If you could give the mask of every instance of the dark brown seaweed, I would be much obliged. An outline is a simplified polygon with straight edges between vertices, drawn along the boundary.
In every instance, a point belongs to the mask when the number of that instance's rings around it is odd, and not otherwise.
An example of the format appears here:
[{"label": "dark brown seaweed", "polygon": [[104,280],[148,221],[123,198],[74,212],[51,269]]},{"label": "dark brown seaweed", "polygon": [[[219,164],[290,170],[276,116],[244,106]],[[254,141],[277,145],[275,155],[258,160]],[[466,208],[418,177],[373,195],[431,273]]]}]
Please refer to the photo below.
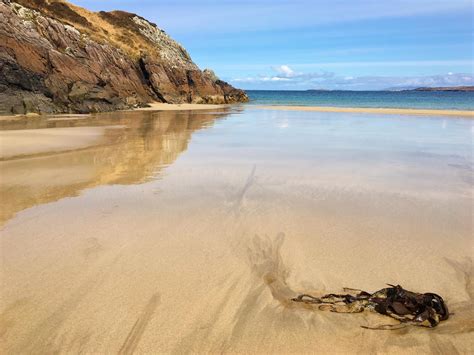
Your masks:
[{"label": "dark brown seaweed", "polygon": [[[399,329],[405,326],[410,325],[420,326],[432,328],[437,326],[440,322],[449,318],[449,311],[442,297],[433,293],[418,293],[406,290],[399,285],[388,285],[391,286],[372,293],[359,290],[356,294],[329,294],[319,297],[306,294],[302,294],[291,300],[295,302],[300,302],[317,305],[320,310],[327,310],[340,313],[358,313],[367,310],[371,310],[383,315],[391,317],[401,322],[395,325],[384,325],[372,328],[364,326],[362,328],[383,330],[392,329]],[[347,291],[352,289],[344,289]]]}]

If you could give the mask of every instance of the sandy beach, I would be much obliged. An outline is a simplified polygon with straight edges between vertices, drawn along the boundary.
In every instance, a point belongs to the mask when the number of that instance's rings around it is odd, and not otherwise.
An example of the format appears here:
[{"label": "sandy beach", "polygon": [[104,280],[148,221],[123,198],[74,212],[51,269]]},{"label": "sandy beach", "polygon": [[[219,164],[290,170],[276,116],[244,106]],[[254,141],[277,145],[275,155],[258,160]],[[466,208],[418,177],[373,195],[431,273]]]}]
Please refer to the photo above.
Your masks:
[{"label": "sandy beach", "polygon": [[[81,119],[10,121],[1,133],[27,139],[32,143],[14,159],[20,150],[8,139],[1,146],[7,153],[1,164],[0,192],[2,196],[0,334],[2,353],[31,353],[348,353],[374,354],[469,353],[473,350],[472,190],[471,119],[451,120],[433,116],[412,116],[410,120],[390,115],[367,116],[351,113],[278,111],[273,108],[216,111],[118,112]],[[452,317],[433,330],[413,327],[392,331],[371,331],[360,327],[396,323],[376,313],[336,314],[298,305],[289,300],[301,292],[319,295],[349,287],[373,291],[384,287],[390,282],[418,292],[437,292],[447,301]],[[62,138],[66,133],[74,136],[66,146]]]},{"label": "sandy beach", "polygon": [[474,118],[474,111],[462,110],[417,109],[404,109],[384,108],[340,107],[307,106],[294,106],[272,105],[270,106],[256,106],[256,108],[263,109],[280,110],[297,111],[330,112],[353,113],[387,114],[412,115],[416,115],[457,116]]},{"label": "sandy beach", "polygon": [[[229,109],[231,107],[237,105],[223,104],[222,105],[216,104],[191,104],[187,103],[179,104],[174,104],[155,102],[150,102],[147,107],[141,107],[128,110],[123,110],[123,112],[140,111],[149,111],[153,112],[160,111],[187,111],[206,110],[210,111],[215,110]],[[22,120],[27,119],[33,120],[47,117],[48,121],[59,120],[63,120],[67,121],[85,119],[91,116],[91,114],[67,114],[45,115],[32,113],[25,115],[0,115],[0,121]]]},{"label": "sandy beach", "polygon": [[49,152],[54,152],[78,149],[82,147],[87,147],[94,144],[104,135],[104,128],[76,127],[73,128],[62,128],[35,130],[22,130],[0,131],[0,160],[10,159],[15,157],[17,158],[34,154],[38,155]]},{"label": "sandy beach", "polygon": [[187,103],[179,104],[174,104],[154,102],[152,103],[148,103],[149,107],[145,107],[134,109],[140,111],[178,111],[185,110],[183,111],[192,110],[210,110],[217,109],[228,108],[232,105],[228,105],[222,104],[223,105],[209,104],[191,104]]}]

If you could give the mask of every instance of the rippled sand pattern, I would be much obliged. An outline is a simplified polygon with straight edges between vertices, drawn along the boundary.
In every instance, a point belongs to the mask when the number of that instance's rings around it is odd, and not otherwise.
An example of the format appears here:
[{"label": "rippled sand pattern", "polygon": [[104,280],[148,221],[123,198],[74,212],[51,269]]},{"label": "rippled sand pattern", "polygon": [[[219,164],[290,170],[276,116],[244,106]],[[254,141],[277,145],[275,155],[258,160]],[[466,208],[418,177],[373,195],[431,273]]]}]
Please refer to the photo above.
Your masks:
[{"label": "rippled sand pattern", "polygon": [[[474,316],[473,312],[472,119],[457,118],[261,110],[220,109],[215,111],[175,112],[131,112],[66,118],[34,118],[0,121],[2,148],[0,191],[2,198],[0,336],[2,353],[296,353],[469,353],[473,351]],[[372,331],[359,327],[391,323],[391,319],[375,314],[333,314],[290,302],[298,292],[319,293],[350,287],[374,291],[388,283],[399,283],[409,290],[441,293],[454,315],[434,329],[409,328],[392,331]],[[6,137],[28,138],[28,146],[17,145]],[[30,139],[37,139],[38,149],[34,150]]]}]

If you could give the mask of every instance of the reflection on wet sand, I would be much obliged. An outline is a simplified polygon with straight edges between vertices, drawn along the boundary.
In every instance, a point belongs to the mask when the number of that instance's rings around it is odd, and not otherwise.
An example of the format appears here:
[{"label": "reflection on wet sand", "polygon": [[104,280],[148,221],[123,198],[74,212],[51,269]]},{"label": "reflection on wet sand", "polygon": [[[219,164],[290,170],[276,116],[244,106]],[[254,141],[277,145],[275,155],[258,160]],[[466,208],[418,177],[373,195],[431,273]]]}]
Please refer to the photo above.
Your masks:
[{"label": "reflection on wet sand", "polygon": [[[373,354],[473,353],[472,182],[467,178],[472,166],[472,121],[460,119],[445,123],[437,117],[379,117],[331,113],[248,110],[239,113],[133,113],[104,115],[71,120],[12,122],[4,130],[70,129],[67,141],[48,146],[44,140],[33,157],[10,157],[2,163],[2,185],[11,205],[18,198],[17,210],[35,205],[11,218],[1,229],[0,348],[7,354],[96,353],[257,353],[350,353]],[[373,312],[347,315],[310,309],[289,300],[301,293],[319,294],[340,291],[343,286],[375,292],[387,283],[397,283],[415,292],[435,292],[443,297],[453,315],[433,329],[414,327],[390,331],[361,329],[386,324],[388,318]],[[71,150],[71,144],[83,143],[75,129],[97,129],[102,133],[86,146]]]},{"label": "reflection on wet sand", "polygon": [[[78,195],[82,190],[100,185],[115,184],[135,184],[144,182],[159,173],[162,168],[172,164],[181,153],[186,150],[193,132],[212,125],[215,120],[226,115],[226,110],[217,112],[194,114],[188,111],[164,112],[158,113],[144,112],[103,114],[98,116],[73,117],[60,119],[32,118],[10,121],[0,121],[0,138],[4,138],[0,162],[1,177],[0,184],[0,194],[2,201],[0,224],[4,223],[18,212],[35,205],[56,201],[62,198]],[[18,146],[14,150],[7,145],[9,136]],[[25,135],[25,142],[20,141]]]}]

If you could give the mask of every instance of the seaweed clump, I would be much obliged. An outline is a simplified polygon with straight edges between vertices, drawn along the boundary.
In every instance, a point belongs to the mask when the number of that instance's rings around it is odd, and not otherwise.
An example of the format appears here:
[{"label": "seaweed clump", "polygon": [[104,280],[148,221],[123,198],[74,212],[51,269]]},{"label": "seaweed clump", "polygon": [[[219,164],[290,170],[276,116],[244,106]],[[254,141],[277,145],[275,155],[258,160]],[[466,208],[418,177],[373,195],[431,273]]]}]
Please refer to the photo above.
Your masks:
[{"label": "seaweed clump", "polygon": [[356,294],[327,294],[321,297],[316,297],[306,294],[302,294],[291,300],[295,302],[301,302],[307,304],[317,305],[320,310],[330,311],[340,313],[359,313],[367,310],[374,311],[380,314],[388,316],[399,321],[399,324],[391,325],[383,325],[376,327],[372,327],[362,326],[363,328],[381,330],[399,329],[409,325],[419,326],[431,328],[436,327],[440,322],[449,319],[449,311],[442,297],[434,293],[418,293],[406,290],[399,285],[389,285],[390,287],[382,289],[373,293],[369,293],[365,291],[345,288],[345,292],[356,291]]}]

